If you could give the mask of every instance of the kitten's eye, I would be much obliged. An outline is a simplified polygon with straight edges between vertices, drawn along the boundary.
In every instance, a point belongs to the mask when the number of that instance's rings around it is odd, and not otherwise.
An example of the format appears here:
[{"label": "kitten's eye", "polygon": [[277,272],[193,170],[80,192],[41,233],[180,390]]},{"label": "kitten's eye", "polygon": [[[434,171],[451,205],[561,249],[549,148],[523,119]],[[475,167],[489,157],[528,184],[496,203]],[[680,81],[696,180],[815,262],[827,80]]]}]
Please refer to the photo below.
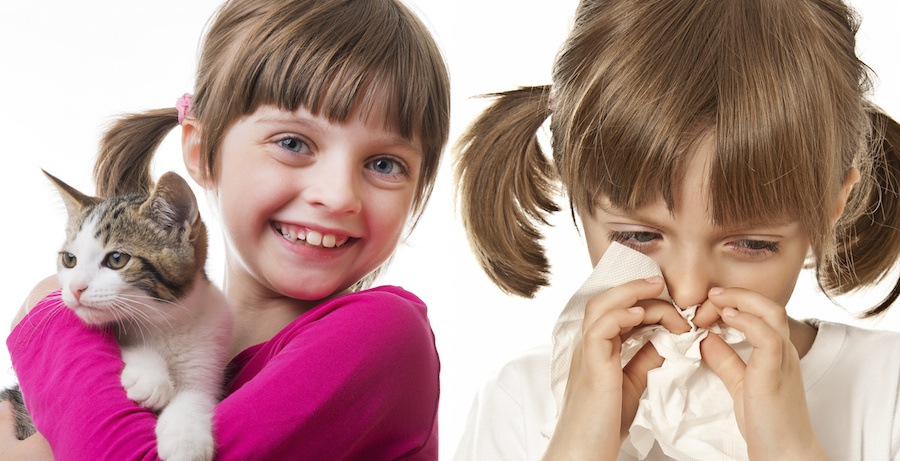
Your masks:
[{"label": "kitten's eye", "polygon": [[62,252],[59,254],[60,258],[60,262],[62,266],[66,268],[70,268],[70,269],[75,267],[77,263],[77,259],[75,255],[71,253],[67,252]]},{"label": "kitten's eye", "polygon": [[112,252],[107,254],[104,260],[104,265],[109,268],[115,270],[119,270],[123,268],[130,260],[131,256],[125,253],[117,252]]}]

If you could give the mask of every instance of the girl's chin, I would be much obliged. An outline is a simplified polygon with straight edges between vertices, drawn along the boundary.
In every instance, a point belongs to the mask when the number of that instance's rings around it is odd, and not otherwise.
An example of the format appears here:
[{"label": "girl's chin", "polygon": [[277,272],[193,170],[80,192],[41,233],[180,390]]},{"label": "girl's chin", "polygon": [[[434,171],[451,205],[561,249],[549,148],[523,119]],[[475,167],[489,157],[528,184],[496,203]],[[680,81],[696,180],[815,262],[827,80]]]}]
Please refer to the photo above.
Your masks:
[{"label": "girl's chin", "polygon": [[340,283],[336,282],[332,283],[318,283],[312,284],[307,282],[291,280],[281,280],[275,287],[276,291],[283,295],[297,300],[306,301],[319,301],[345,293],[352,284]]}]

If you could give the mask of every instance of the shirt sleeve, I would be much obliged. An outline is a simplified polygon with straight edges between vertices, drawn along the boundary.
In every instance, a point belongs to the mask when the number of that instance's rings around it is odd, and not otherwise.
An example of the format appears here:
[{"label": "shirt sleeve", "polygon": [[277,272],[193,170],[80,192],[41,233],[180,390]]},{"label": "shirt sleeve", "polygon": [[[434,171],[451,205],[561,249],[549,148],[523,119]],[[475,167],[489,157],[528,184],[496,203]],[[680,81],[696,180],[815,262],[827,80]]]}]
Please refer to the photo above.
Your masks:
[{"label": "shirt sleeve", "polygon": [[[279,333],[266,350],[265,366],[217,406],[214,421],[218,460],[290,460],[301,454],[304,459],[436,459],[436,426],[439,362],[424,307],[392,293],[376,293],[369,296],[347,296],[347,301],[313,322],[295,322]],[[39,431],[48,439],[57,460],[158,460],[154,430],[156,419],[153,413],[129,401],[119,381],[122,363],[118,346],[111,332],[86,327],[64,306],[57,293],[40,302],[12,332],[7,342],[22,390]]]},{"label": "shirt sleeve", "polygon": [[38,429],[50,443],[56,460],[157,460],[154,429],[156,419],[153,413],[131,402],[122,387],[119,376],[123,366],[120,350],[111,330],[85,326],[63,302],[59,290],[40,301],[13,330],[6,342],[28,410]]},{"label": "shirt sleeve", "polygon": [[521,403],[516,400],[510,392],[495,379],[488,382],[476,396],[469,412],[466,428],[455,453],[454,461],[515,461],[528,459],[525,436],[522,426],[525,417]]}]

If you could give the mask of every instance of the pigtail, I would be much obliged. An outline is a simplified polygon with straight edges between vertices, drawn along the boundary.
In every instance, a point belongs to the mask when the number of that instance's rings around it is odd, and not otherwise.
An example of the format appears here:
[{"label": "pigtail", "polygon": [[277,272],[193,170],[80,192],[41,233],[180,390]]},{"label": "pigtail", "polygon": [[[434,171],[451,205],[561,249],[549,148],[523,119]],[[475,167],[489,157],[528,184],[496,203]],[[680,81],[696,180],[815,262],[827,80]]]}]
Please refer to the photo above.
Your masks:
[{"label": "pigtail", "polygon": [[536,133],[550,114],[550,86],[537,86],[490,95],[497,99],[462,135],[456,147],[458,154],[455,169],[457,191],[461,204],[462,221],[469,237],[469,242],[479,263],[491,280],[505,292],[530,297],[541,287],[548,284],[549,264],[540,242],[542,235],[537,226],[548,224],[547,215],[559,209],[552,197],[557,191],[557,174],[551,163],[543,154]]},{"label": "pigtail", "polygon": [[168,108],[127,115],[114,122],[106,131],[101,141],[94,169],[94,177],[96,185],[96,194],[101,197],[106,197],[133,192],[149,193],[153,188],[154,184],[150,168],[154,153],[164,138],[178,123],[178,114],[176,108]]},{"label": "pigtail", "polygon": [[[872,187],[864,206],[864,211],[847,224],[848,231],[843,238],[839,237],[835,264],[819,267],[820,285],[826,293],[844,293],[881,281],[894,266],[900,253],[900,124],[879,110],[873,109],[868,113],[871,124],[870,151],[872,158]],[[873,317],[885,312],[900,295],[900,280],[897,280],[885,299],[864,313],[863,317]],[[839,273],[840,268],[849,273]]]}]

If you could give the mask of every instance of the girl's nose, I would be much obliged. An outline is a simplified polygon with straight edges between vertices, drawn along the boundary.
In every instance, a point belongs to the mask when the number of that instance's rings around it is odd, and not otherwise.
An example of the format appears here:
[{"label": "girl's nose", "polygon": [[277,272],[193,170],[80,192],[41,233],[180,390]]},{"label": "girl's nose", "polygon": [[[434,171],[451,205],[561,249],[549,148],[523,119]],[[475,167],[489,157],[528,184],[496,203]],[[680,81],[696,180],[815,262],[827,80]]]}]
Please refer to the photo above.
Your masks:
[{"label": "girl's nose", "polygon": [[313,205],[323,207],[332,213],[337,214],[358,213],[361,209],[360,185],[358,172],[349,165],[341,165],[341,168],[329,168],[320,170],[308,175],[305,190],[306,199]]},{"label": "girl's nose", "polygon": [[680,308],[684,309],[705,302],[708,296],[708,292],[715,284],[713,269],[696,261],[685,261],[680,264],[675,264],[674,267],[669,267],[665,270],[664,275],[669,293],[674,303]]}]

